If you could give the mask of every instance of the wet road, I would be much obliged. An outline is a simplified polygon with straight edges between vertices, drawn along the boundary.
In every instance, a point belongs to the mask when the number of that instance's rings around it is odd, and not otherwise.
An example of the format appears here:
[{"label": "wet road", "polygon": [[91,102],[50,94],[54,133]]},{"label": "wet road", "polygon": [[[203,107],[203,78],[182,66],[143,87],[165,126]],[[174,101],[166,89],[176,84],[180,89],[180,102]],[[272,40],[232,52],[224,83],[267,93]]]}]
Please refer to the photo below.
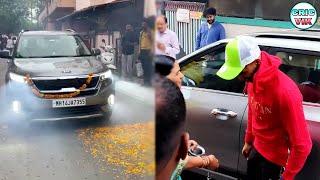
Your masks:
[{"label": "wet road", "polygon": [[[82,121],[37,122],[32,124],[28,127],[17,127],[4,121],[0,120],[0,180],[40,180],[44,179],[49,180],[82,180],[131,179],[153,179],[152,174],[154,170],[154,145],[154,125],[153,121],[154,117],[154,112],[152,91],[134,84],[120,81],[116,86],[116,102],[111,120],[102,122],[92,120]],[[3,61],[0,65],[0,73],[2,79],[5,67]],[[2,86],[3,84],[3,79],[0,80]]]}]

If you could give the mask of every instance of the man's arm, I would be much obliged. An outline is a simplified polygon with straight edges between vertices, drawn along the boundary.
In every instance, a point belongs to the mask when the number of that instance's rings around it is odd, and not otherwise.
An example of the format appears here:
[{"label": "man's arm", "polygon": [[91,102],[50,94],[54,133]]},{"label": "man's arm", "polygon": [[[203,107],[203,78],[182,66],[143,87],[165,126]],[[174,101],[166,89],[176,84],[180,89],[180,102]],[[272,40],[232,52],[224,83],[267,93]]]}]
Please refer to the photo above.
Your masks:
[{"label": "man's arm", "polygon": [[[245,137],[245,143],[242,149],[242,153],[245,158],[248,158],[252,149],[252,146],[254,141],[254,137],[252,129],[252,110],[251,105],[252,105],[251,101],[251,97],[249,94],[248,99],[249,103],[248,104],[248,119],[246,132]],[[246,92],[248,88],[246,84],[246,88],[245,90]]]},{"label": "man's arm", "polygon": [[252,112],[250,102],[251,97],[249,95],[248,102],[249,100],[248,107],[248,119],[246,132],[245,137],[245,143],[252,145],[254,140],[254,137],[252,131]]},{"label": "man's arm", "polygon": [[144,32],[141,31],[139,35],[138,46],[138,54],[140,54],[141,50],[142,34]]},{"label": "man's arm", "polygon": [[226,38],[225,29],[223,26],[224,25],[221,25],[219,37],[219,40],[225,39]]},{"label": "man's arm", "polygon": [[151,28],[149,31],[149,38],[152,45],[150,48],[151,50],[151,54],[154,54],[155,49],[154,45],[155,39],[155,33]]},{"label": "man's arm", "polygon": [[290,149],[290,153],[283,177],[286,180],[293,180],[296,175],[303,167],[312,147],[312,143],[311,140],[306,121],[304,115],[302,101],[302,96],[290,92],[284,91],[280,100],[281,118],[287,134],[289,142]]},{"label": "man's arm", "polygon": [[[184,169],[201,168],[206,168],[212,170],[216,170],[219,166],[219,162],[217,158],[213,155],[209,155],[205,156],[201,156],[203,157],[198,156],[194,157],[195,156],[188,156],[187,162],[184,167]],[[206,163],[208,164],[205,164]]]},{"label": "man's arm", "polygon": [[198,31],[196,38],[196,45],[195,50],[198,50],[200,47],[201,37],[201,33],[202,25]]},{"label": "man's arm", "polygon": [[169,47],[166,47],[165,52],[165,53],[169,55],[174,54],[176,55],[179,54],[180,50],[179,41],[177,35],[174,33],[172,33],[172,37],[171,42]]},{"label": "man's arm", "polygon": [[[245,140],[245,143],[252,145],[254,140],[254,137],[252,131],[252,107],[251,109],[252,99],[253,97],[248,93],[248,119],[246,132],[244,142]],[[249,88],[251,88],[249,84],[246,84],[245,90],[243,91],[247,92],[251,89]]]}]

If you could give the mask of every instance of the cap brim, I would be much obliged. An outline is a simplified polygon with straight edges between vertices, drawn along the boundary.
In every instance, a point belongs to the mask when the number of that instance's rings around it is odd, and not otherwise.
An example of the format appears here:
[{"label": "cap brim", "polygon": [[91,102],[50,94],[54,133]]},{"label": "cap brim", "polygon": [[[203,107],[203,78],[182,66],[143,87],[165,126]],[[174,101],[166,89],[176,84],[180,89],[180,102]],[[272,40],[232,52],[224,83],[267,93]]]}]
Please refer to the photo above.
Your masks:
[{"label": "cap brim", "polygon": [[217,75],[223,79],[227,80],[231,80],[236,78],[242,71],[245,68],[239,67],[235,67],[227,66],[225,63],[219,70],[217,73]]}]

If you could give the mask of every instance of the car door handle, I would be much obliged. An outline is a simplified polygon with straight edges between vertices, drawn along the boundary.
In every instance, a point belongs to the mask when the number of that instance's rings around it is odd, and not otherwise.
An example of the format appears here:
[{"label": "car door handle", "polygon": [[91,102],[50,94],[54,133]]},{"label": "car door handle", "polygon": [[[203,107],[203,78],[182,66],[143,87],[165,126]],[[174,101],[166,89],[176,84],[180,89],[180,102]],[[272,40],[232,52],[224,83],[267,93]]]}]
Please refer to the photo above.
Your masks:
[{"label": "car door handle", "polygon": [[237,116],[237,112],[236,114],[235,112],[225,109],[216,108],[211,111],[211,115],[217,116],[220,115],[229,117],[233,118]]}]

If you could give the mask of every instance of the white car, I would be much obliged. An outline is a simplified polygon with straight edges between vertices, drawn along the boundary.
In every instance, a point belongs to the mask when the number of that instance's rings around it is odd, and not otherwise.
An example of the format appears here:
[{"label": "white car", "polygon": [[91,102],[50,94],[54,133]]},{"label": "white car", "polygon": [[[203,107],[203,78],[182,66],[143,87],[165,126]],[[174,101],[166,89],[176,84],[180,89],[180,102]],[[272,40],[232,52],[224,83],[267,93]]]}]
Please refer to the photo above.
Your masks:
[{"label": "white car", "polygon": [[[189,173],[186,179],[204,179],[208,177],[214,177],[214,179],[235,179],[239,178],[246,179],[247,161],[241,154],[248,117],[248,103],[247,96],[243,94],[245,83],[236,79],[229,81],[223,80],[215,74],[225,62],[225,46],[231,39],[224,39],[200,49],[178,60],[184,77],[182,90],[186,99],[187,109],[187,131],[205,148],[207,153],[213,153],[219,160],[220,166],[217,172],[201,169],[194,169],[185,173]],[[310,133],[313,143],[313,148],[308,158],[304,167],[295,179],[300,180],[319,180],[320,174],[319,168],[320,164],[320,91],[309,84],[315,84],[320,85],[320,31],[313,30],[303,31],[289,31],[271,32],[252,34],[257,40],[261,50],[277,56],[282,60],[281,70],[294,80],[301,91],[304,99],[303,106],[306,119],[309,126]]]}]

